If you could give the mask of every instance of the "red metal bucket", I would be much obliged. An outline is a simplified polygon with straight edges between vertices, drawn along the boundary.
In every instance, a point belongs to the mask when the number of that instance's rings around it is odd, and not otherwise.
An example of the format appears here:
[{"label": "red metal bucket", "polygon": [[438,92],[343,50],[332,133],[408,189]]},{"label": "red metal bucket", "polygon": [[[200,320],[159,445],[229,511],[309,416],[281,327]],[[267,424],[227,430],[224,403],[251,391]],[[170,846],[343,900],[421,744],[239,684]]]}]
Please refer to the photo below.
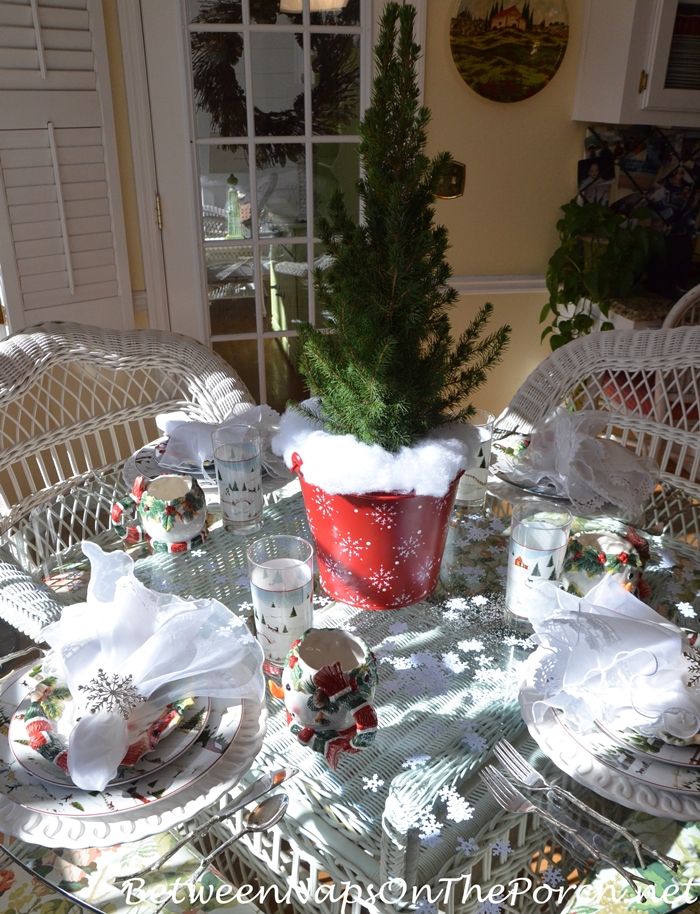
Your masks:
[{"label": "red metal bucket", "polygon": [[314,539],[321,583],[328,596],[349,605],[371,610],[394,609],[414,604],[429,595],[436,586],[447,535],[450,516],[454,505],[459,476],[452,482],[446,495],[441,498],[408,494],[374,493],[362,495],[332,495],[306,481],[301,471],[302,461],[298,454],[292,456],[292,469],[298,474],[309,522]]}]

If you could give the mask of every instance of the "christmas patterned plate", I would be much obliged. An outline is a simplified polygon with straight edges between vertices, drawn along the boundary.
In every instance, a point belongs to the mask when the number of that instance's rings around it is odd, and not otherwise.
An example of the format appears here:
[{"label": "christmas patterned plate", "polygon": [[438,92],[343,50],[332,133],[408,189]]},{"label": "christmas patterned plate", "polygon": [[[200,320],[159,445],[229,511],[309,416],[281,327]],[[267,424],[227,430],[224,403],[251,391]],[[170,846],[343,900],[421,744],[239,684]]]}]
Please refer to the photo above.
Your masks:
[{"label": "christmas patterned plate", "polygon": [[631,729],[627,729],[619,731],[613,730],[600,721],[595,721],[599,729],[614,741],[639,756],[646,757],[653,761],[662,762],[692,768],[700,767],[700,745],[690,745],[684,746],[671,744],[659,739],[645,736]]},{"label": "christmas patterned plate", "polygon": [[230,789],[250,767],[262,744],[267,716],[263,701],[234,701],[212,698],[209,719],[196,740],[184,753],[154,774],[147,774],[134,781],[113,786],[100,793],[44,783],[29,773],[15,758],[9,746],[9,727],[14,713],[32,685],[28,667],[0,686],[0,831],[49,847],[109,846],[155,834],[190,818]]},{"label": "christmas patterned plate", "polygon": [[[135,481],[138,476],[144,476],[149,480],[154,479],[164,473],[181,472],[193,477],[202,485],[214,485],[209,480],[205,479],[199,466],[193,464],[189,467],[176,471],[162,467],[159,462],[165,451],[168,441],[167,435],[145,445],[125,461],[122,471],[122,478],[130,491]],[[205,462],[205,469],[210,467],[213,475],[213,462],[209,464]]]},{"label": "christmas patterned plate", "polygon": [[[554,763],[577,781],[595,792],[624,806],[654,815],[685,821],[696,821],[700,819],[700,774],[665,763],[653,763],[626,753],[633,761],[628,765],[627,757],[615,765],[614,755],[624,753],[624,749],[596,728],[595,740],[600,748],[601,756],[592,750],[591,734],[586,733],[585,738],[565,726],[554,709],[541,703],[545,695],[548,671],[540,651],[537,651],[524,662],[519,697],[521,712],[530,733],[545,753]],[[657,769],[671,769],[671,774],[657,777]],[[651,764],[656,768],[648,778],[644,776]],[[607,758],[601,757],[606,745],[610,752]]]},{"label": "christmas patterned plate", "polygon": [[[151,776],[183,754],[199,737],[208,721],[210,710],[210,699],[194,699],[194,704],[184,709],[181,719],[174,728],[163,734],[154,750],[143,755],[134,765],[120,767],[115,777],[109,783],[109,788],[136,780],[146,775]],[[69,776],[63,769],[31,747],[26,725],[26,713],[32,703],[32,696],[26,696],[14,713],[10,722],[8,737],[10,748],[17,762],[32,775],[49,784],[71,788],[75,787]],[[57,721],[63,710],[59,707]]]}]

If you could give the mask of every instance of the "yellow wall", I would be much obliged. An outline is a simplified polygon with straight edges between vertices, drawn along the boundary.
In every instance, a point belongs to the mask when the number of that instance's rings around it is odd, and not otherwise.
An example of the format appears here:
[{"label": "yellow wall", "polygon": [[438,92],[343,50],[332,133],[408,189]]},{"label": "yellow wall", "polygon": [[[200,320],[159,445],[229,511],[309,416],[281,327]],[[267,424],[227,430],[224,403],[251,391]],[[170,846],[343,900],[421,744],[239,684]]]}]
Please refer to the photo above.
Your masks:
[{"label": "yellow wall", "polygon": [[[584,0],[566,0],[570,21],[570,42],[558,73],[542,91],[526,101],[510,104],[492,102],[479,96],[463,82],[452,60],[449,42],[450,19],[458,7],[458,0],[428,0],[425,100],[433,115],[429,133],[429,154],[445,149],[466,165],[465,195],[457,200],[436,202],[437,220],[447,226],[451,242],[450,259],[455,276],[542,274],[557,243],[555,227],[559,207],[575,194],[576,161],[580,158],[585,126],[571,121]],[[547,344],[540,346],[539,314],[547,294],[540,293],[488,295],[495,307],[495,322],[513,326],[513,340],[502,364],[491,373],[485,387],[474,396],[474,404],[498,414],[533,367],[550,352]],[[116,0],[103,0],[110,63],[131,276],[134,291],[145,288],[116,4]],[[452,316],[455,332],[461,332],[487,295],[462,296]],[[136,312],[137,327],[147,323],[146,312]]]},{"label": "yellow wall", "polygon": [[[576,161],[582,157],[582,141],[586,126],[571,121],[584,0],[566,0],[570,22],[569,44],[561,66],[551,82],[534,97],[509,105],[484,99],[464,84],[452,60],[449,41],[450,19],[459,6],[459,0],[428,0],[425,100],[433,115],[429,133],[429,154],[445,149],[466,165],[465,196],[452,201],[437,201],[437,220],[448,228],[451,245],[449,256],[455,276],[542,274],[557,244],[556,224],[559,207],[573,197],[576,191]],[[513,340],[502,364],[490,375],[485,387],[474,396],[474,404],[498,414],[530,371],[550,351],[547,343],[540,347],[539,313],[548,296],[543,292],[539,294],[504,294],[489,297],[495,306],[495,322],[512,324]],[[454,331],[461,331],[488,296],[462,296],[452,316]]]}]

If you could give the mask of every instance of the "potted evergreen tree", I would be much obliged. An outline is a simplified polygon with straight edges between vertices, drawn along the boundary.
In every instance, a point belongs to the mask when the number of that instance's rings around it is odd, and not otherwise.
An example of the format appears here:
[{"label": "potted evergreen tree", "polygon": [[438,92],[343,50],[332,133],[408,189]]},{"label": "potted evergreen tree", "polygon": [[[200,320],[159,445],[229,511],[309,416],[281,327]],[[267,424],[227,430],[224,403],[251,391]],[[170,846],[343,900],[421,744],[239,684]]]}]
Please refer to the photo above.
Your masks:
[{"label": "potted evergreen tree", "polygon": [[300,369],[316,399],[286,411],[275,447],[298,473],[315,541],[322,584],[330,595],[352,605],[376,609],[412,605],[435,588],[458,479],[470,455],[471,429],[466,421],[474,409],[464,401],[485,380],[487,371],[499,360],[511,332],[507,325],[482,338],[493,306],[485,305],[457,341],[453,340],[447,310],[457,300],[457,292],[447,285],[451,272],[445,256],[448,245],[446,229],[434,225],[434,188],[452,161],[448,152],[429,160],[424,152],[429,112],[420,106],[415,67],[421,50],[413,40],[414,7],[388,3],[383,14],[377,48],[372,102],[360,124],[362,176],[358,186],[364,217],[359,225],[348,215],[340,190],[333,194],[328,218],[319,222],[318,233],[331,259],[331,266],[315,275],[315,288],[328,331],[300,324]]}]

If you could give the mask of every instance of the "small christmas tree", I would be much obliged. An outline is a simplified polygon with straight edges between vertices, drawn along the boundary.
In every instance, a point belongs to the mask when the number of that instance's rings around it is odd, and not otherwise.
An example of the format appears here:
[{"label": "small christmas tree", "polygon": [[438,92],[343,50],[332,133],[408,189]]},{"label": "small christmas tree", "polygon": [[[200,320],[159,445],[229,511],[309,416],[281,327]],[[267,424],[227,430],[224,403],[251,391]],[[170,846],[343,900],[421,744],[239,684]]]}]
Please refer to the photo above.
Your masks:
[{"label": "small christmas tree", "polygon": [[473,407],[463,401],[485,381],[487,371],[499,360],[511,332],[506,325],[485,338],[479,338],[493,310],[486,303],[455,344],[447,311],[459,294],[447,284],[452,272],[445,258],[448,242],[445,227],[433,226],[435,187],[451,163],[450,153],[441,153],[431,162],[424,153],[429,112],[419,105],[416,65],[421,49],[413,41],[414,6],[386,5],[375,52],[377,68],[372,100],[359,128],[363,176],[357,185],[365,218],[358,226],[347,213],[342,192],[336,191],[329,206],[329,218],[319,220],[318,233],[332,259],[330,267],[315,274],[317,298],[331,332],[324,334],[307,323],[298,328],[302,346],[299,368],[320,400],[326,430],[335,434],[352,434],[360,441],[394,451],[414,444],[437,426],[472,415]]}]

